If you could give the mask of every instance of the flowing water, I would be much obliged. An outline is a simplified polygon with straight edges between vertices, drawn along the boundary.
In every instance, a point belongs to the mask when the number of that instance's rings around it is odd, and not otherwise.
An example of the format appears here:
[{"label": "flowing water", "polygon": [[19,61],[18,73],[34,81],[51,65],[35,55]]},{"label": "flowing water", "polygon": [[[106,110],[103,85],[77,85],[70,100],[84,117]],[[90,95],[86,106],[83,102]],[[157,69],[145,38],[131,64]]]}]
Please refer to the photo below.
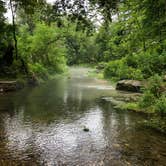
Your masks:
[{"label": "flowing water", "polygon": [[[139,122],[145,119],[145,117],[135,113],[115,110],[109,102],[99,102],[102,96],[110,96],[117,93],[111,85],[105,81],[100,80],[88,77],[87,73],[89,69],[77,68],[71,69],[71,78],[59,77],[38,87],[32,88],[27,88],[15,93],[0,94],[0,165],[24,165],[31,166],[35,165],[58,166],[65,165],[74,166],[78,165],[83,166],[91,165],[96,166],[162,166],[166,165],[166,137],[152,130],[142,127]],[[84,131],[85,127],[89,129],[89,133]]]}]

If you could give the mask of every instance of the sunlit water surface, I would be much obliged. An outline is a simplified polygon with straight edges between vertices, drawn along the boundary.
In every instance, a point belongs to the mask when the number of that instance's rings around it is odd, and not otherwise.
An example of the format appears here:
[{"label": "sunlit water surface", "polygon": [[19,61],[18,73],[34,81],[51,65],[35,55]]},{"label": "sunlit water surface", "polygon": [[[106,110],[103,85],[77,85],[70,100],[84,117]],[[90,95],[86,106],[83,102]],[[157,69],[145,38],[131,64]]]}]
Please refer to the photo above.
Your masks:
[{"label": "sunlit water surface", "polygon": [[[92,165],[97,166],[101,165],[108,166],[125,166],[129,165],[136,166],[162,166],[166,165],[166,137],[152,130],[142,127],[139,122],[146,118],[134,113],[114,110],[110,103],[99,102],[102,96],[110,96],[114,93],[117,93],[111,85],[104,81],[93,78],[87,77],[88,69],[74,68],[71,71],[71,78],[58,77],[54,80],[48,82],[36,88],[27,88],[16,93],[0,94],[0,165],[42,165],[55,166],[68,165],[74,166],[78,165],[83,166]],[[89,128],[89,132],[83,132],[84,127]]]}]

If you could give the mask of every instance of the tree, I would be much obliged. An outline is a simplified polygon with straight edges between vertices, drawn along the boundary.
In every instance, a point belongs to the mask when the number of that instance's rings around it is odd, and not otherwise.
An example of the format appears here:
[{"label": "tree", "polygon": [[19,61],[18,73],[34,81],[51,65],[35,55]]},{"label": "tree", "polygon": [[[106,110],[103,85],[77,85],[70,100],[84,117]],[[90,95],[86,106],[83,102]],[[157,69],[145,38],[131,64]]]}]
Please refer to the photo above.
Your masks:
[{"label": "tree", "polygon": [[161,49],[163,49],[163,42],[165,39],[166,33],[165,28],[166,30],[166,1],[162,0],[156,1],[148,0],[144,0],[142,6],[140,3],[140,8],[142,8],[144,10],[145,14],[145,16],[143,20],[142,19],[142,23],[146,31],[145,32],[148,36],[152,43],[151,44],[155,41],[160,45]]},{"label": "tree", "polygon": [[118,5],[120,2],[120,0],[89,0],[91,4],[96,5],[97,5],[99,10],[100,10],[104,17],[104,21],[107,23],[108,22],[112,22],[112,16],[116,14],[118,11]]}]

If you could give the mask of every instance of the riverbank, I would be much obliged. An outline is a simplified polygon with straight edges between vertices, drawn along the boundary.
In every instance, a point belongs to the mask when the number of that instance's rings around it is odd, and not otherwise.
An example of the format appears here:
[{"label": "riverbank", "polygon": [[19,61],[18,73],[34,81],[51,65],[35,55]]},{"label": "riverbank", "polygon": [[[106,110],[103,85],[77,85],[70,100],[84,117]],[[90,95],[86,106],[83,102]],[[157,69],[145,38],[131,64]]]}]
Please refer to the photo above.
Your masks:
[{"label": "riverbank", "polygon": [[12,92],[17,91],[24,88],[28,86],[36,86],[40,84],[42,81],[43,83],[43,80],[37,77],[33,74],[29,75],[22,75],[15,78],[11,77],[7,78],[0,78],[0,91],[1,93]]},{"label": "riverbank", "polygon": [[[166,120],[165,115],[166,109],[165,96],[166,83],[164,82],[164,78],[161,78],[157,76],[153,78],[145,81],[144,79],[143,84],[144,85],[146,81],[146,86],[143,87],[140,81],[133,81],[131,82],[136,82],[136,85],[139,85],[139,90],[142,93],[137,93],[137,97],[132,97],[136,95],[135,93],[131,93],[130,97],[126,96],[125,94],[122,98],[122,96],[111,96],[113,97],[105,96],[103,99],[112,103],[113,104],[115,109],[119,109],[125,111],[129,111],[136,112],[142,114],[144,114],[148,116],[148,120],[144,121],[143,125],[161,132],[165,134],[166,134]],[[113,80],[109,81],[109,82],[113,83],[114,87],[121,86],[122,82],[123,84],[122,90],[128,92],[128,87],[134,89],[134,88],[138,89],[137,87],[132,87],[131,83],[128,85],[131,81],[125,80],[117,82],[118,81]],[[104,74],[103,68],[95,67],[90,76],[95,77],[101,79],[105,79],[103,72]],[[125,87],[124,83],[126,83]]]},{"label": "riverbank", "polygon": [[145,109],[147,108],[140,108],[139,104],[139,100],[136,102],[123,103],[123,105],[120,105],[122,106],[118,108],[124,111],[130,111],[135,112],[140,114],[144,114],[147,115],[148,119],[143,122],[143,125],[147,127],[151,128],[162,133],[166,134],[166,117],[164,116],[160,116],[162,115],[157,114],[153,107],[149,108]]},{"label": "riverbank", "polygon": [[69,72],[67,68],[67,66],[64,71],[60,73],[51,71],[43,72],[39,71],[35,73],[36,72],[30,72],[26,74],[20,73],[13,76],[12,75],[10,72],[8,76],[7,72],[5,75],[1,76],[0,77],[0,89],[1,93],[9,92],[12,91],[12,92],[17,91],[26,87],[33,86],[37,86],[47,82],[47,81],[52,80],[59,76],[67,77],[69,76]]}]

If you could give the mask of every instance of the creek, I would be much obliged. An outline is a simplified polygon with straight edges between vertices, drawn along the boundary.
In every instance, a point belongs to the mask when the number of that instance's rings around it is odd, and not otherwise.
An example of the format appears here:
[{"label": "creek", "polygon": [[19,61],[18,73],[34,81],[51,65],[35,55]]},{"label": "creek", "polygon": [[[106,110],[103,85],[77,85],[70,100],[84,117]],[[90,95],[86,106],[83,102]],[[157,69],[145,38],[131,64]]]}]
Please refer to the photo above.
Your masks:
[{"label": "creek", "polygon": [[[123,92],[118,92],[106,81],[90,77],[86,74],[92,69],[76,67],[70,69],[71,77],[65,77],[59,76],[54,79],[34,88],[26,88],[17,92],[8,93],[4,94],[0,94],[0,165],[39,165],[58,166],[65,165],[74,166],[78,165],[83,166],[93,165],[97,166],[101,165],[108,166],[125,166],[129,165],[136,166],[162,166],[166,165],[166,136],[144,127],[139,123],[147,118],[137,113],[125,111],[116,110],[110,102],[99,102],[103,96],[112,96]],[[86,133],[84,130],[85,126],[88,130]]]}]

